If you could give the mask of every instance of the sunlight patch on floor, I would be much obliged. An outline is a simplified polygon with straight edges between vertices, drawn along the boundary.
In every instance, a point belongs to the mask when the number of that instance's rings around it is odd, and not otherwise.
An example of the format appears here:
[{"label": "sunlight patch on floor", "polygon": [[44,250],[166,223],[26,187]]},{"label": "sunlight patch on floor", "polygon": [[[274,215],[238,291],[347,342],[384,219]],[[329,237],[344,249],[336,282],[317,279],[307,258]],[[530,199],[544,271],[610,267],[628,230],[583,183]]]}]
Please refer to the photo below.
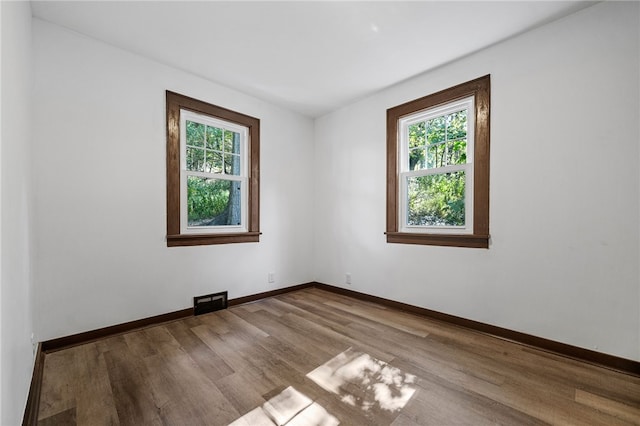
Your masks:
[{"label": "sunlight patch on floor", "polygon": [[230,424],[229,426],[271,426],[276,425],[280,426],[284,425],[291,426],[337,426],[340,422],[322,407],[294,388],[290,386],[279,394],[270,399],[261,406],[254,409]]},{"label": "sunlight patch on floor", "polygon": [[[306,375],[325,390],[338,396],[342,402],[367,412],[367,416],[395,416],[408,402],[416,391],[415,387],[410,385],[416,382],[416,377],[371,356],[365,353],[349,348]],[[233,422],[230,426],[336,426],[341,422],[323,407],[289,385],[280,393]]]},{"label": "sunlight patch on floor", "polygon": [[415,375],[404,373],[399,369],[374,358],[367,354],[349,348],[326,363],[306,375],[324,389],[340,396],[343,403],[355,406],[367,411],[377,408],[391,412],[399,411],[405,406],[414,393],[416,389],[410,385],[415,382]]}]

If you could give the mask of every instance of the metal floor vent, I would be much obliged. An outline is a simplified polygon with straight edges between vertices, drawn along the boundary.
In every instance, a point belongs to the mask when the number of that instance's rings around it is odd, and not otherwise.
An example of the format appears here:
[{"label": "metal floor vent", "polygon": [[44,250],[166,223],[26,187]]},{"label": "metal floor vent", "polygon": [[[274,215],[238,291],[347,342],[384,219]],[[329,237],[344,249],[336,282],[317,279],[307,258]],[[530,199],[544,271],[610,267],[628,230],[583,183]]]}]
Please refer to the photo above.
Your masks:
[{"label": "metal floor vent", "polygon": [[195,297],[194,298],[194,315],[199,315],[220,310],[227,308],[227,291],[223,292]]}]

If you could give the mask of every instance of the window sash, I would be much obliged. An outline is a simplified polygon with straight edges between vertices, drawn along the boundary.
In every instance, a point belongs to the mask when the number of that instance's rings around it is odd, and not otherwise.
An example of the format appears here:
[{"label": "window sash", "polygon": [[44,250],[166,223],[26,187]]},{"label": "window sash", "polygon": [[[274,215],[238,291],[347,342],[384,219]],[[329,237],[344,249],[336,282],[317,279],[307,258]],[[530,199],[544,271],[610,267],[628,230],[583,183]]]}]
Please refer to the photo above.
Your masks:
[{"label": "window sash", "polygon": [[[182,170],[180,180],[180,194],[181,212],[180,217],[181,233],[188,234],[215,233],[240,232],[247,232],[248,204],[248,178],[228,175],[194,172]],[[188,226],[188,193],[187,182],[189,176],[202,177],[209,179],[224,180],[235,182],[240,182],[241,186],[240,188],[241,198],[240,204],[241,212],[241,220],[240,225],[195,226]]]},{"label": "window sash", "polygon": [[[180,233],[185,234],[190,234],[242,232],[248,232],[248,183],[249,177],[248,160],[248,128],[240,125],[216,118],[200,114],[180,108]],[[194,226],[189,226],[188,221],[188,176],[240,182],[240,207],[241,211],[240,218],[240,225]],[[240,175],[221,173],[187,170],[187,162],[186,157],[187,149],[186,124],[187,120],[193,122],[240,134]]]},{"label": "window sash", "polygon": [[[399,179],[400,191],[399,215],[400,221],[400,232],[410,232],[440,234],[473,234],[473,164],[466,164],[456,165],[430,169],[426,169],[400,173]],[[459,226],[433,225],[432,226],[416,225],[409,224],[409,215],[408,206],[409,202],[408,183],[410,178],[433,175],[442,175],[451,173],[458,171],[465,171],[465,192],[464,196],[465,204],[465,226]]]},{"label": "window sash", "polygon": [[[399,172],[398,187],[400,198],[398,205],[398,223],[400,232],[440,234],[473,234],[474,180],[474,158],[475,100],[473,95],[462,99],[414,113],[403,118],[398,121],[399,142],[398,149],[398,168]],[[465,192],[464,196],[465,208],[465,226],[436,226],[414,225],[409,224],[408,206],[409,202],[408,184],[409,178],[422,176],[447,174],[457,171],[465,171]],[[414,170],[409,170],[409,129],[411,125],[447,115],[462,110],[467,110],[467,143],[466,148],[467,164],[452,165]]]},{"label": "window sash", "polygon": [[[222,129],[226,131],[240,133],[240,161],[241,163],[239,175],[227,175],[237,177],[249,177],[248,166],[248,154],[247,150],[248,134],[248,128],[243,126],[212,117],[199,114],[185,109],[180,109],[180,166],[181,170],[186,170],[186,151],[187,147],[186,140],[186,120],[209,126]],[[227,176],[223,173],[210,173],[219,176]]]}]

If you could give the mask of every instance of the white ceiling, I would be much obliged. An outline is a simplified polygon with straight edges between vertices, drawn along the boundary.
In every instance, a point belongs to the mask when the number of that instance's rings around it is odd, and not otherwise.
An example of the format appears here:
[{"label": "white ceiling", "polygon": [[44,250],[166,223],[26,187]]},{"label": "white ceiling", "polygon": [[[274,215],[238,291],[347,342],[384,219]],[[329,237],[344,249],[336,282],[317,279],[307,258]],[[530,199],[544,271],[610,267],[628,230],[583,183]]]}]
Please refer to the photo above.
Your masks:
[{"label": "white ceiling", "polygon": [[307,2],[129,1],[31,1],[33,15],[119,47],[310,116],[316,117],[376,91],[586,7],[595,3],[578,1],[464,2],[425,1],[355,2],[329,1]]}]

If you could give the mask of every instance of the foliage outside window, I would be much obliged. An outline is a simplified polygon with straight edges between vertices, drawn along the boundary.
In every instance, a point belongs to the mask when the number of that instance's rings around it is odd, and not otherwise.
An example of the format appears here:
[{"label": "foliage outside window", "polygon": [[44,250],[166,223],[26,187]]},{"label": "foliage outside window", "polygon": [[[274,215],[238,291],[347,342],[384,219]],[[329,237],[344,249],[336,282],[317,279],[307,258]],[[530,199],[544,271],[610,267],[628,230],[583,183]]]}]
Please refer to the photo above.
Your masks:
[{"label": "foliage outside window", "polygon": [[196,245],[259,241],[259,194],[258,166],[259,162],[259,120],[236,112],[167,91],[167,246],[186,245]]},{"label": "foliage outside window", "polygon": [[487,248],[489,237],[488,221],[489,201],[489,133],[490,81],[489,75],[387,110],[387,154],[388,158],[387,213],[387,242],[421,244]]}]

